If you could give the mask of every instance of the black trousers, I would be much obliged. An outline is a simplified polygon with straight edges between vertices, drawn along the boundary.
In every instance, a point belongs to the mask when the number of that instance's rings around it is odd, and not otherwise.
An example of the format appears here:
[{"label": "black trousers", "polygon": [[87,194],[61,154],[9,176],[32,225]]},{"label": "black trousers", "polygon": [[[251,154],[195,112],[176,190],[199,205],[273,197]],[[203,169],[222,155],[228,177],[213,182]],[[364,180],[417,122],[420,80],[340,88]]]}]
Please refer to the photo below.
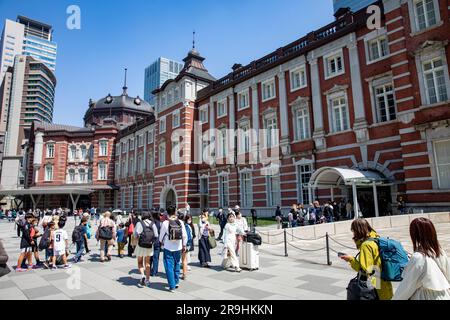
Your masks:
[{"label": "black trousers", "polygon": [[225,225],[221,224],[220,225],[220,233],[218,237],[218,239],[222,239],[223,234]]},{"label": "black trousers", "polygon": [[134,252],[134,250],[131,244],[131,235],[129,235],[128,238],[128,256],[131,257],[132,257],[132,256]]},{"label": "black trousers", "polygon": [[90,252],[89,251],[87,238],[85,236],[84,239],[84,248],[86,253]]},{"label": "black trousers", "polygon": [[252,216],[252,221],[253,225],[255,225],[256,227],[257,223],[257,216]]}]

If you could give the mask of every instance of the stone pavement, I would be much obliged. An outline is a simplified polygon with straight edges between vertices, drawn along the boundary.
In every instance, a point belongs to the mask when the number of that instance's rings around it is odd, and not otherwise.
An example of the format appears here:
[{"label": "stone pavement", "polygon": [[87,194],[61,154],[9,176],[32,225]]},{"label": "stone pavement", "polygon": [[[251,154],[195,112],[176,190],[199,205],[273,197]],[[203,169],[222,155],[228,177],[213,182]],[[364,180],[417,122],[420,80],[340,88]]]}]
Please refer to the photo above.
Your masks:
[{"label": "stone pavement", "polygon": [[[102,263],[98,262],[98,246],[93,238],[89,243],[92,253],[86,257],[86,262],[74,265],[72,269],[55,271],[38,269],[21,273],[12,272],[8,275],[0,278],[0,300],[11,299],[43,299],[47,300],[68,299],[80,300],[129,299],[158,299],[195,300],[201,299],[240,300],[286,299],[305,300],[316,299],[320,300],[345,299],[346,295],[345,289],[349,281],[355,274],[346,264],[338,259],[335,253],[331,253],[332,266],[326,266],[326,255],[324,250],[312,252],[301,251],[289,245],[288,251],[289,257],[284,257],[284,248],[282,244],[274,246],[263,245],[260,249],[260,270],[251,272],[245,270],[240,274],[223,270],[220,266],[221,260],[218,254],[221,244],[212,253],[212,269],[200,268],[197,262],[197,249],[193,254],[192,270],[187,280],[180,283],[180,288],[174,293],[168,292],[161,256],[158,277],[151,278],[151,288],[141,288],[137,285],[139,278],[136,259],[128,258],[120,259],[114,256],[112,262]],[[16,264],[19,251],[19,242],[12,223],[0,221],[0,236],[10,258],[7,264],[12,268]],[[296,247],[305,250],[313,250],[324,246],[324,239],[305,242],[303,241],[291,243]],[[402,241],[409,251],[407,230],[380,231],[381,235],[388,235]],[[440,237],[446,249],[450,248],[450,224],[438,225]],[[345,245],[351,245],[350,235],[345,236],[336,236],[335,239]],[[352,250],[330,243],[333,249],[352,254]],[[75,223],[70,218],[66,229],[70,236]]]}]

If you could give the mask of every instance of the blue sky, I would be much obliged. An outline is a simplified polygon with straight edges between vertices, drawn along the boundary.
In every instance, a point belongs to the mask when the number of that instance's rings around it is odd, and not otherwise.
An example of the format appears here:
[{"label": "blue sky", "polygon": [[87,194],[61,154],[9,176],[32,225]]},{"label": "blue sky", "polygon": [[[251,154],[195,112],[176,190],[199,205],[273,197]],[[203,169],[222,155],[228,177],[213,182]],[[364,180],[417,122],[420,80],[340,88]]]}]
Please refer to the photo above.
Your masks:
[{"label": "blue sky", "polygon": [[[55,101],[54,122],[81,126],[83,116],[90,98],[97,100],[109,94],[120,95],[123,82],[123,68],[127,66],[129,94],[143,97],[144,79],[144,69],[160,55],[182,61],[191,47],[192,31],[196,30],[197,48],[206,59],[205,65],[215,77],[220,78],[228,73],[234,63],[246,64],[304,35],[333,21],[333,9],[332,0],[179,0],[131,0],[125,1],[109,0],[0,0],[0,19],[2,28],[6,17],[14,21],[19,14],[51,24],[54,28],[54,39],[58,44],[56,74],[58,82]],[[81,8],[81,30],[69,30],[66,26],[66,8],[73,3]]]}]

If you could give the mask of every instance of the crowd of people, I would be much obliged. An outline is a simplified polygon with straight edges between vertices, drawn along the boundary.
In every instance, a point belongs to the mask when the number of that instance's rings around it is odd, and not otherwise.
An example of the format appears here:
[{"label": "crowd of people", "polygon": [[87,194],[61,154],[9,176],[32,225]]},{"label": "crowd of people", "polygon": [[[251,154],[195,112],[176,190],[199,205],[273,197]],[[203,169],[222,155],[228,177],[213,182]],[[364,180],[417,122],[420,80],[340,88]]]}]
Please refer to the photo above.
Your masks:
[{"label": "crowd of people", "polygon": [[[221,209],[217,215],[221,231],[216,239],[208,209],[203,210],[198,219],[197,229],[194,225],[193,218],[187,209],[178,209],[172,206],[165,209],[153,210],[139,214],[132,212],[125,218],[121,212],[114,214],[108,210],[100,215],[94,207],[74,214],[75,226],[69,233],[66,226],[69,216],[68,211],[60,209],[40,211],[41,210],[18,211],[14,220],[17,228],[17,234],[20,238],[20,253],[15,271],[22,272],[38,268],[54,269],[69,268],[74,264],[83,262],[85,256],[90,255],[92,262],[108,263],[113,260],[113,253],[117,247],[117,258],[122,259],[126,256],[136,258],[140,277],[138,286],[150,286],[151,277],[158,276],[159,262],[161,253],[169,290],[173,292],[178,288],[181,279],[186,279],[191,268],[192,254],[195,249],[194,241],[197,237],[198,258],[201,268],[211,268],[211,250],[217,246],[217,240],[224,245],[219,251],[222,256],[222,267],[230,271],[241,272],[238,259],[239,251],[244,235],[250,231],[246,218],[242,217],[239,207],[229,208],[226,212]],[[99,247],[99,258],[95,259],[90,253],[89,240],[92,236],[96,239]],[[40,258],[43,252],[46,258]]]}]

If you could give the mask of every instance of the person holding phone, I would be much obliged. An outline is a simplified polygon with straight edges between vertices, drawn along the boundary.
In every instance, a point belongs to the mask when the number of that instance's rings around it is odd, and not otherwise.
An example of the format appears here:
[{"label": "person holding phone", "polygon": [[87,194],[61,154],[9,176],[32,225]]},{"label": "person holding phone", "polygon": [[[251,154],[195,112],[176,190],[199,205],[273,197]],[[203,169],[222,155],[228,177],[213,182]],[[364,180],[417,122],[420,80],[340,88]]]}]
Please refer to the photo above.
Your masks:
[{"label": "person holding phone", "polygon": [[372,239],[380,237],[375,230],[370,225],[367,220],[359,218],[353,221],[351,226],[351,230],[353,234],[353,239],[359,252],[359,254],[355,257],[342,253],[338,254],[341,259],[349,263],[353,270],[361,273],[361,278],[367,278],[377,290],[378,298],[381,300],[390,300],[393,296],[393,290],[391,282],[385,281],[380,278],[381,265],[382,263],[378,246],[374,240],[368,240]]}]

